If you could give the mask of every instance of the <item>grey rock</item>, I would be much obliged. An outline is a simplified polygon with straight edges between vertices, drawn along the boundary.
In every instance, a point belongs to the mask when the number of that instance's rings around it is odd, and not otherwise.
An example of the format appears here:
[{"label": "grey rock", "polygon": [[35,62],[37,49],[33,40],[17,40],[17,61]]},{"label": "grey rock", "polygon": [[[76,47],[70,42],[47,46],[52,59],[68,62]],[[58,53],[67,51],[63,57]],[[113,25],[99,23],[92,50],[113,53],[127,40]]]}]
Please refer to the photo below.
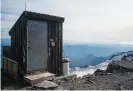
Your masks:
[{"label": "grey rock", "polygon": [[39,82],[36,86],[35,84],[35,87],[43,89],[46,89],[57,88],[58,86],[56,83],[48,81],[44,81],[40,83]]},{"label": "grey rock", "polygon": [[106,72],[114,73],[118,73],[119,71],[119,73],[128,72],[133,72],[133,61],[111,61],[113,62],[109,63],[108,68],[107,66]]}]

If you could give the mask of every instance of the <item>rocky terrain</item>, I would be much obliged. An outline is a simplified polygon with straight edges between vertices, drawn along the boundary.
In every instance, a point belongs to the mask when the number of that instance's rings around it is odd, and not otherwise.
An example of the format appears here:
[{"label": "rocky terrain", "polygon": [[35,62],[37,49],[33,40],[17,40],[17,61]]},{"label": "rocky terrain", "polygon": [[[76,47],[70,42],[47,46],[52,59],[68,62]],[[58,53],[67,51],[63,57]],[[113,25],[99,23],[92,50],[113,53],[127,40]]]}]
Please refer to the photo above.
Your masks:
[{"label": "rocky terrain", "polygon": [[2,80],[4,83],[2,83],[2,89],[28,89],[32,90],[39,89],[57,89],[74,90],[133,90],[133,60],[129,61],[114,61],[109,64],[106,70],[102,70],[98,69],[93,73],[95,74],[89,75],[91,74],[86,75],[81,78],[82,77],[78,77],[75,75],[65,76],[56,78],[50,81],[49,84],[53,84],[51,88],[50,85],[46,86],[46,83],[45,85],[43,81],[41,84],[34,86],[21,86],[13,85],[13,82],[9,84],[6,84],[7,81],[3,81],[4,80],[6,79],[2,78]]},{"label": "rocky terrain", "polygon": [[[65,78],[60,80],[56,80],[55,82],[60,85],[65,89],[83,90],[112,90],[127,90],[132,89],[133,91],[133,66],[133,61],[126,61],[126,62],[127,64],[119,65],[121,64],[119,63],[123,63],[123,61],[118,61],[120,62],[113,62],[113,65],[111,62],[109,65],[107,69],[108,70],[99,70],[101,69],[96,70],[94,74],[92,75],[89,74],[84,76],[81,78],[74,78],[76,77],[70,78]],[[130,66],[128,66],[126,65],[129,64],[132,65],[132,67]],[[110,66],[111,65],[113,66]]]},{"label": "rocky terrain", "polygon": [[56,89],[54,90],[133,90],[133,59],[132,51],[129,52],[122,53],[114,56],[111,58],[115,60],[114,61],[112,60],[108,65],[106,70],[102,70],[98,69],[93,73],[95,74],[90,74],[86,75],[81,78],[82,77],[77,77],[77,75],[71,75],[67,76],[57,77],[52,80],[48,81],[43,81],[43,82],[33,86],[29,85],[19,85],[15,84],[13,80],[12,81],[4,77],[6,76],[2,75],[2,89],[16,89],[25,90],[23,89],[32,90],[37,90],[35,89],[44,90],[49,89],[49,90],[53,89],[52,90]]}]

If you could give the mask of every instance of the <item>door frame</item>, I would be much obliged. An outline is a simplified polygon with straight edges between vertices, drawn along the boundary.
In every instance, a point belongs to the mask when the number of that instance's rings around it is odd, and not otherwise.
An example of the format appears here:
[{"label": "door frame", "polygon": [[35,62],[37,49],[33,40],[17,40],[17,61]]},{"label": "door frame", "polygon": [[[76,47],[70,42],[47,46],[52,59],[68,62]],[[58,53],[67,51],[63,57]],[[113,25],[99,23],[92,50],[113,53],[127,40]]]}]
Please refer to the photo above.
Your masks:
[{"label": "door frame", "polygon": [[[29,36],[28,31],[28,21],[38,21],[45,22],[46,23],[47,37],[46,44],[47,42],[47,47],[46,52],[47,50],[47,55],[46,68],[45,69],[49,68],[48,67],[48,65],[49,53],[48,48],[49,50],[48,38],[49,34],[48,36],[48,23],[46,21],[36,20],[31,19],[27,19],[26,33],[27,35],[27,47],[26,45],[27,53],[27,63],[26,61],[27,65],[26,69],[27,73],[30,72],[28,69],[28,58],[29,60],[28,55],[28,34]],[[30,71],[34,71],[35,70],[33,70]],[[39,70],[39,69],[38,68],[38,70]],[[41,70],[41,69],[40,68],[40,70]]]}]

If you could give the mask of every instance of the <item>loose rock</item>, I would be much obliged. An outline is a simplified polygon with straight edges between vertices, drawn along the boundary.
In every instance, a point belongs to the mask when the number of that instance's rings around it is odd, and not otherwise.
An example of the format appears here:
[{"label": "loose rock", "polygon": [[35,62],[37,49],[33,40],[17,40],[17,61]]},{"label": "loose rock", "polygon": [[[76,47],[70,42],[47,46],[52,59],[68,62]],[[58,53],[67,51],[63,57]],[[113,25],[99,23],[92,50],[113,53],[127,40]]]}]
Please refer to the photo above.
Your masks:
[{"label": "loose rock", "polygon": [[52,89],[57,88],[58,85],[56,83],[48,81],[43,81],[45,82],[42,82],[36,85],[35,87],[42,89]]}]

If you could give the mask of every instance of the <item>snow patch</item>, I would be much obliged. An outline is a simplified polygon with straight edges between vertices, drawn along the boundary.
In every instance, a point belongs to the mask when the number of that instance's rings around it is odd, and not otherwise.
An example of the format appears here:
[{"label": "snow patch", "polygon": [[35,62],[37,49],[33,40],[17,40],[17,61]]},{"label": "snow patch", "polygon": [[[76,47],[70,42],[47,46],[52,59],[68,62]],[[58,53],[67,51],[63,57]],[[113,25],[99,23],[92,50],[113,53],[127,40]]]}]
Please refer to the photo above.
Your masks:
[{"label": "snow patch", "polygon": [[111,61],[112,60],[106,60],[106,61],[95,66],[88,66],[87,68],[83,68],[76,67],[76,69],[78,68],[78,70],[75,70],[72,72],[70,73],[72,74],[76,74],[78,78],[79,77],[83,77],[85,75],[89,74],[93,74],[97,69],[106,70],[106,69],[108,65]]}]

